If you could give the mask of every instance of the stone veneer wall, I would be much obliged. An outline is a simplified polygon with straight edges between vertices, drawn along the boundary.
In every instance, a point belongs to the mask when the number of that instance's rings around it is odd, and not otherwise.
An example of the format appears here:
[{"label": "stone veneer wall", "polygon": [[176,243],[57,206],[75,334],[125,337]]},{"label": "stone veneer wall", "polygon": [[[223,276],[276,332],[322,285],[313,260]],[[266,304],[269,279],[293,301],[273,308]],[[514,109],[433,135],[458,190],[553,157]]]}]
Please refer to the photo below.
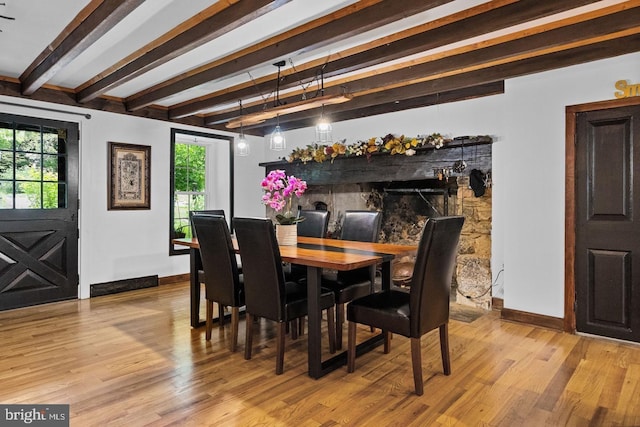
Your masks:
[{"label": "stone veneer wall", "polygon": [[492,275],[490,262],[491,258],[492,193],[491,188],[487,188],[483,196],[475,197],[473,190],[469,186],[469,177],[458,177],[457,214],[465,216],[465,223],[462,231],[456,270],[457,292],[455,300],[459,303],[489,309],[491,308]]}]

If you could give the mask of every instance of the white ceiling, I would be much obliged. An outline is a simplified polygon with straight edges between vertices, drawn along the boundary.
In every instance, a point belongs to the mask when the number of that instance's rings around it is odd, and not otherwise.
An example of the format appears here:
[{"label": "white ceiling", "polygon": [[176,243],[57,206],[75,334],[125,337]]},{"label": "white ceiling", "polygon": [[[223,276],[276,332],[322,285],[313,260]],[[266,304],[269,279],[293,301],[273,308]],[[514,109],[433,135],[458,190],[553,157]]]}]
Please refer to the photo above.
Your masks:
[{"label": "white ceiling", "polygon": [[[57,72],[46,84],[76,90],[132,54],[216,3],[210,0],[146,0],[108,32]],[[292,0],[286,4],[225,34],[108,91],[105,95],[122,99],[138,93],[152,86],[243,49],[308,22],[358,2],[354,0]],[[4,0],[5,6],[0,6],[0,15],[12,17],[16,20],[0,19],[0,77],[18,79],[29,66],[56,38],[83,8],[97,0]],[[153,104],[168,107],[276,72],[273,62],[286,59],[288,68],[343,51],[348,48],[359,45],[489,2],[485,0],[455,0],[443,5],[378,28],[321,48],[293,53],[285,58],[274,58],[252,68],[189,89],[158,101]],[[454,48],[513,33],[570,16],[626,2],[623,0],[603,0],[573,10],[473,38],[459,41],[398,60],[353,72],[360,73],[389,66]],[[202,113],[225,109],[225,105],[219,105]],[[493,0],[507,4],[509,0]],[[224,4],[237,2],[226,0]],[[625,1],[633,5],[637,1]]]}]

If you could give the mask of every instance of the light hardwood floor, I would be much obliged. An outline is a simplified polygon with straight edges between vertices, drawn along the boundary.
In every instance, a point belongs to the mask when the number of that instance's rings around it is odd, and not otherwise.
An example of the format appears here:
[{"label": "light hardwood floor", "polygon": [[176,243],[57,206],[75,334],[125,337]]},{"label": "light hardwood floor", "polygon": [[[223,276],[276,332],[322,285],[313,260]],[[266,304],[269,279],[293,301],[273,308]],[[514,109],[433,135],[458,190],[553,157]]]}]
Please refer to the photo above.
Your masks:
[{"label": "light hardwood floor", "polygon": [[[287,337],[284,375],[275,376],[275,327],[263,320],[254,339],[253,360],[243,360],[244,324],[241,320],[239,352],[232,354],[228,352],[229,330],[220,333],[216,326],[211,343],[204,340],[204,329],[193,330],[189,327],[187,282],[80,301],[69,301],[0,313],[0,404],[70,403],[71,426],[211,425],[216,426],[325,426],[342,425],[365,426],[590,426],[640,426],[640,346],[572,335],[536,327],[502,321],[495,311],[470,322],[450,321],[452,376],[443,377],[436,331],[423,337],[424,396],[413,395],[409,339],[393,338],[391,353],[384,356],[381,347],[356,360],[356,372],[348,375],[345,367],[317,381],[306,375],[306,334],[294,342]],[[358,330],[360,339],[370,334],[367,327]]]}]

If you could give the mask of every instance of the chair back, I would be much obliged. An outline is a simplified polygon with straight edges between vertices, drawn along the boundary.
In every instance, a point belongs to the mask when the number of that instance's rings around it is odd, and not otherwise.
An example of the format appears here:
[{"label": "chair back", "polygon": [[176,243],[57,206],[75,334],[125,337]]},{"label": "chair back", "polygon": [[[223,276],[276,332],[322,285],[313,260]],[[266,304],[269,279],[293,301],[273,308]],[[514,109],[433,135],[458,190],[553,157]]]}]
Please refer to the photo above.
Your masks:
[{"label": "chair back", "polygon": [[300,210],[300,216],[306,218],[297,224],[297,236],[325,238],[327,233],[330,214],[329,211],[315,210]]},{"label": "chair back", "polygon": [[[369,211],[347,210],[345,213],[342,228],[342,232],[341,236],[342,240],[347,240],[367,242],[377,242],[381,225],[382,212],[374,211]],[[340,271],[336,274],[340,282],[351,283],[366,281],[368,280],[373,282],[375,279],[375,267],[364,267],[362,268],[346,271]]]},{"label": "chair back", "polygon": [[419,244],[410,291],[410,329],[411,337],[419,337],[423,334],[448,322],[449,317],[450,289],[453,272],[456,262],[459,239],[464,220],[463,216],[451,216],[449,217],[430,218],[425,225]]},{"label": "chair back", "polygon": [[205,284],[207,299],[217,302],[222,305],[238,307],[240,303],[240,278],[235,254],[227,222],[223,216],[198,214],[192,217],[192,222],[199,236],[200,251],[204,273]]},{"label": "chair back", "polygon": [[238,243],[243,269],[245,292],[245,300],[246,310],[253,315],[276,321],[282,321],[286,318],[284,314],[285,280],[281,257],[272,222],[268,219],[252,218],[236,218],[232,221]]},{"label": "chair back", "polygon": [[213,209],[211,210],[200,210],[190,211],[189,214],[189,220],[192,227],[191,226],[192,232],[192,237],[195,238],[197,237],[197,232],[195,229],[193,222],[193,216],[196,215],[212,215],[221,216],[225,219],[225,211],[221,209]]},{"label": "chair back", "polygon": [[342,228],[341,240],[347,240],[369,242],[376,242],[378,241],[382,217],[382,212],[374,211],[367,211],[347,210],[345,213]]}]

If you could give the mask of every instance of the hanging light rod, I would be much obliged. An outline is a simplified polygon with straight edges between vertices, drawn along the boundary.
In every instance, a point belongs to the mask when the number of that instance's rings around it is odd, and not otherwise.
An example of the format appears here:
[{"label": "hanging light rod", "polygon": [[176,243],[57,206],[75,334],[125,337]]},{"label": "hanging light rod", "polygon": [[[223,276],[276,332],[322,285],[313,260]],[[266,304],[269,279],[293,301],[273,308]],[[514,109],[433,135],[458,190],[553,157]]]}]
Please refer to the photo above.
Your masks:
[{"label": "hanging light rod", "polygon": [[267,110],[262,111],[245,115],[231,120],[226,124],[226,128],[233,129],[240,127],[241,125],[248,126],[262,123],[272,118],[276,117],[316,108],[320,108],[324,105],[330,105],[342,103],[349,101],[354,97],[350,94],[342,94],[340,95],[330,95],[317,97],[271,108]]}]

